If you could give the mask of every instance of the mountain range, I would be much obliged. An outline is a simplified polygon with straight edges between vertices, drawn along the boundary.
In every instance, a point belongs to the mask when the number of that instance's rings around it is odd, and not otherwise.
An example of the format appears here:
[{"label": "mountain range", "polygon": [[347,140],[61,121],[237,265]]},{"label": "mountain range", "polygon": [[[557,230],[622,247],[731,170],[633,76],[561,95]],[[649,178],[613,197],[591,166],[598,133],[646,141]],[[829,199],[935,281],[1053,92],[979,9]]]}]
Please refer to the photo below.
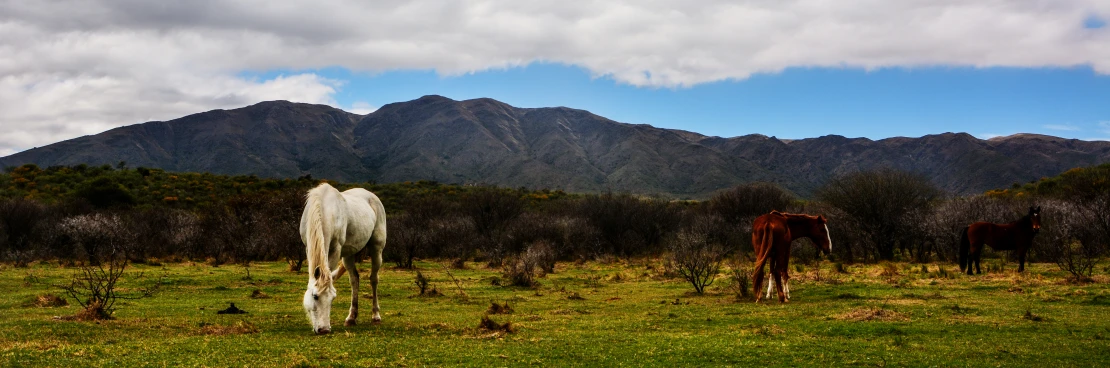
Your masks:
[{"label": "mountain range", "polygon": [[389,182],[427,180],[452,183],[478,183],[512,187],[560,189],[573,192],[610,191],[665,194],[677,198],[704,198],[723,188],[754,181],[774,182],[805,198],[831,177],[855,171],[887,167],[921,173],[945,190],[957,194],[970,194],[1054,175],[1073,167],[1088,166],[1110,161],[1110,142],[1074,140],[1042,135],[1024,134],[982,140],[965,133],[946,133],[913,138],[899,137],[877,140],[830,135],[815,138],[788,140],[756,134],[727,138],[637,124],[620,123],[582,110],[567,108],[519,108],[488,98],[457,101],[439,96],[425,96],[415,100],[389,104],[365,116],[326,106],[272,100],[233,110],[212,110],[172,120],[136,124],[20,152],[0,159],[0,167],[34,163],[40,166],[117,163],[175,171],[250,174],[266,177],[296,177],[305,175],[350,182]]}]

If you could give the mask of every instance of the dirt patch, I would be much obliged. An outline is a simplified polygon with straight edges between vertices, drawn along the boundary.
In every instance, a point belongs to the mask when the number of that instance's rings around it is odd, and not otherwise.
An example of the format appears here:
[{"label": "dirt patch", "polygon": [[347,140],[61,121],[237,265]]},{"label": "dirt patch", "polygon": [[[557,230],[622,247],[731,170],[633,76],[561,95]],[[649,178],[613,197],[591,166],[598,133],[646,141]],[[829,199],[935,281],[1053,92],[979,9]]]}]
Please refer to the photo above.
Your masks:
[{"label": "dirt patch", "polygon": [[879,308],[856,308],[846,313],[835,316],[835,319],[851,321],[905,321],[909,319],[903,314],[895,311]]},{"label": "dirt patch", "polygon": [[249,298],[256,299],[262,299],[269,298],[270,296],[262,291],[261,289],[254,289],[251,294]]},{"label": "dirt patch", "polygon": [[80,322],[93,321],[110,320],[114,318],[103,309],[99,304],[95,303],[89,305],[74,315],[68,316],[54,316],[52,319],[62,321],[82,321]]},{"label": "dirt patch", "polygon": [[200,327],[197,332],[203,335],[212,335],[216,336],[229,335],[236,335],[251,334],[260,332],[258,327],[248,322],[240,321],[232,325],[227,325],[211,324],[202,322]]}]

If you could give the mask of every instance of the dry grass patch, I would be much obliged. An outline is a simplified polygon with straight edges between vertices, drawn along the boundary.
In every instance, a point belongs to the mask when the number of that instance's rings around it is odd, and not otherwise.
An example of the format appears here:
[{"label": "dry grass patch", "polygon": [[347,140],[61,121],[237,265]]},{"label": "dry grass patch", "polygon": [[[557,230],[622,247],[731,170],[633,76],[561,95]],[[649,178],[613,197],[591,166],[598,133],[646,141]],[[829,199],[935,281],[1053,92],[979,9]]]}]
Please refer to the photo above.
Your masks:
[{"label": "dry grass patch", "polygon": [[509,303],[500,304],[496,302],[492,302],[490,306],[485,313],[490,314],[513,314],[513,309]]},{"label": "dry grass patch", "polygon": [[252,334],[260,332],[260,329],[255,325],[245,321],[239,321],[234,324],[226,326],[217,324],[201,323],[201,327],[196,331],[200,334],[213,336],[234,335]]},{"label": "dry grass patch", "polygon": [[879,308],[873,308],[868,307],[864,308],[856,308],[846,313],[833,317],[839,320],[854,321],[860,322],[865,321],[905,321],[909,319],[908,317],[901,313],[895,311]]},{"label": "dry grass patch", "polygon": [[512,322],[510,321],[503,323],[499,323],[493,320],[487,315],[482,318],[478,326],[479,329],[494,332],[516,333],[516,329]]},{"label": "dry grass patch", "polygon": [[66,299],[52,294],[44,294],[36,297],[31,301],[25,304],[26,306],[33,307],[46,308],[61,307],[68,306],[69,304]]}]

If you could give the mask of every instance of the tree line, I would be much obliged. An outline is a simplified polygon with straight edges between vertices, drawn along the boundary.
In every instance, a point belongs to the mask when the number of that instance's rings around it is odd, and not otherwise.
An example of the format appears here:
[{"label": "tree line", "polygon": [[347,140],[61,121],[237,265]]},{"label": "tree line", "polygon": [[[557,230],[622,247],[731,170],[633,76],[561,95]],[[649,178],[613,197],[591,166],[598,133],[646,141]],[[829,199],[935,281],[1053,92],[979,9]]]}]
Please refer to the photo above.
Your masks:
[{"label": "tree line", "polygon": [[[961,229],[974,221],[1008,222],[1018,219],[1029,206],[1043,206],[1043,232],[1036,237],[1031,260],[1057,262],[1079,276],[1090,276],[1094,264],[1106,253],[1110,230],[1110,164],[1067,171],[1060,176],[974,196],[955,196],[944,193],[922,175],[887,169],[855,172],[830,179],[811,199],[803,200],[773,184],[751,183],[724,190],[703,201],[685,201],[623,193],[570,194],[559,191],[452,185],[429,182],[381,184],[372,183],[334,184],[341,189],[358,185],[376,193],[386,206],[390,234],[384,257],[399,267],[412,268],[416,259],[429,258],[481,261],[492,267],[542,269],[556,260],[571,261],[650,256],[695,254],[713,260],[751,255],[750,228],[755,217],[773,210],[822,214],[828,218],[834,257],[838,262],[909,261],[955,261]],[[215,264],[283,260],[297,270],[305,255],[297,232],[305,191],[320,181],[311,178],[281,179],[169,172],[142,168],[130,169],[123,163],[116,166],[76,166],[41,169],[31,164],[7,169],[0,177],[0,259],[22,265],[30,261],[95,262],[102,248],[121,249],[133,261],[193,259]],[[818,258],[812,247],[798,245],[794,253],[802,262]]]}]

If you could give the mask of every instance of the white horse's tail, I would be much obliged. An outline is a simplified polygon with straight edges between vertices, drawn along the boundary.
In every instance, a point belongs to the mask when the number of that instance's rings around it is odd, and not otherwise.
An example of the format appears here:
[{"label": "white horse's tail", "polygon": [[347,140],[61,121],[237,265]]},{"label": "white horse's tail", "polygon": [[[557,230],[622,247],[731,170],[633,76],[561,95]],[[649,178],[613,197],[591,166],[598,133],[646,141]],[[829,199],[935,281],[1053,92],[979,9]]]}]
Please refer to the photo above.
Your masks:
[{"label": "white horse's tail", "polygon": [[[324,192],[318,188],[310,191],[307,196],[307,223],[305,236],[308,265],[311,276],[316,278],[318,290],[325,289],[330,286],[332,282],[331,273],[328,264],[328,247],[324,230],[323,196]],[[314,274],[320,267],[318,275]]]}]

